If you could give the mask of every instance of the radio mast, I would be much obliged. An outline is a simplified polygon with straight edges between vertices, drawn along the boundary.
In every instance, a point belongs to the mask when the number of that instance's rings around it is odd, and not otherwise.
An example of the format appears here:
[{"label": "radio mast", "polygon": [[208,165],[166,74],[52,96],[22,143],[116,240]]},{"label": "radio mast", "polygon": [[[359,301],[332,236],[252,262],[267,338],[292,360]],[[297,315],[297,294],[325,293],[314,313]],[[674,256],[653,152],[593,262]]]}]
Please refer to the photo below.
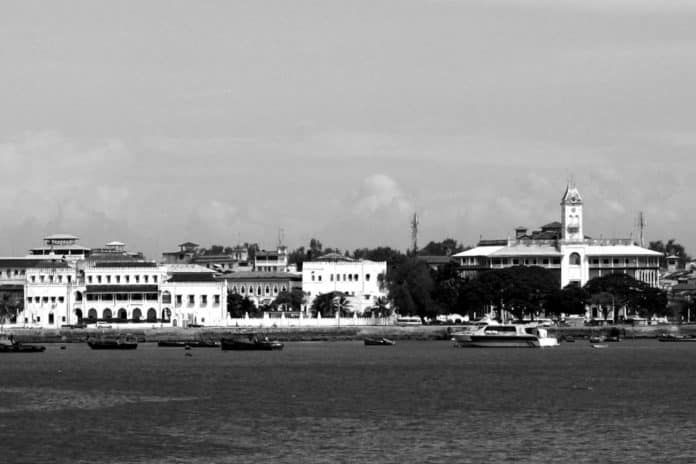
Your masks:
[{"label": "radio mast", "polygon": [[412,248],[414,257],[417,253],[418,249],[417,241],[419,220],[418,219],[417,213],[414,212],[411,222],[411,228]]}]

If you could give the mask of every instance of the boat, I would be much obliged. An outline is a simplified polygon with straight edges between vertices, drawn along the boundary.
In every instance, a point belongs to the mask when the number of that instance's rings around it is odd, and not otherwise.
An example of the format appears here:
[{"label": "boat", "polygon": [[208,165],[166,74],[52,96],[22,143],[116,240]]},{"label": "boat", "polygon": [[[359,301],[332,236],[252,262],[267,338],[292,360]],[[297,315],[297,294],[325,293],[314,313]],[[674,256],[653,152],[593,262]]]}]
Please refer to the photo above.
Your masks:
[{"label": "boat", "polygon": [[185,341],[179,340],[177,341],[158,341],[158,347],[170,347],[187,348],[185,347],[194,348],[219,348],[221,343],[211,340],[199,340]]},{"label": "boat", "polygon": [[659,342],[696,342],[696,337],[692,336],[667,334],[663,334],[658,337]]},{"label": "boat", "polygon": [[109,337],[103,336],[89,339],[87,343],[90,348],[100,350],[129,350],[136,349],[138,345],[137,338],[131,334],[127,334],[123,335],[119,335],[114,337]]},{"label": "boat", "polygon": [[603,349],[608,347],[608,345],[606,344],[591,344],[592,348],[599,349]]},{"label": "boat", "polygon": [[467,331],[452,333],[452,339],[456,345],[462,347],[521,347],[535,348],[557,346],[559,341],[554,337],[548,336],[547,330],[536,325],[518,324],[497,324],[495,325],[487,325],[475,331]]},{"label": "boat", "polygon": [[261,351],[271,351],[282,350],[285,344],[274,340],[270,340],[266,337],[260,338],[255,335],[251,335],[246,338],[242,337],[222,338],[220,342],[220,346],[222,350],[254,351],[256,350]]},{"label": "boat", "polygon": [[15,340],[13,335],[8,336],[3,336],[0,339],[0,353],[31,353],[42,352],[46,350],[45,346],[20,343]]},{"label": "boat", "polygon": [[593,344],[602,343],[603,343],[606,341],[606,337],[603,335],[595,335],[589,337],[589,342]]},{"label": "boat", "polygon": [[382,337],[365,337],[364,340],[364,346],[390,346],[395,344],[395,341]]}]

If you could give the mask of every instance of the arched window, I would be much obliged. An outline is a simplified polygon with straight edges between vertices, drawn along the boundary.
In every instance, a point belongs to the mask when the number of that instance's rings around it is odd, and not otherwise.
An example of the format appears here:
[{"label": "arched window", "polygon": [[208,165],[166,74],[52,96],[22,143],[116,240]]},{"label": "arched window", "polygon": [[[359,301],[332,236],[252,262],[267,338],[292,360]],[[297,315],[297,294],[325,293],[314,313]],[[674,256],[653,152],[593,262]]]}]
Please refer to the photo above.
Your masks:
[{"label": "arched window", "polygon": [[126,309],[122,308],[118,310],[118,318],[124,320],[128,319],[127,318],[127,313]]},{"label": "arched window", "polygon": [[98,316],[96,309],[92,308],[88,310],[88,318],[91,320],[96,320]]},{"label": "arched window", "polygon": [[138,322],[142,317],[142,313],[140,309],[139,308],[135,308],[133,311],[132,316],[133,321]]},{"label": "arched window", "polygon": [[83,316],[82,310],[78,308],[77,307],[74,311],[75,314],[77,318],[78,322],[82,322]]},{"label": "arched window", "polygon": [[575,266],[579,266],[581,263],[581,259],[580,255],[576,252],[575,252],[570,255],[569,260],[570,265]]},{"label": "arched window", "polygon": [[[156,310],[154,308],[150,308],[147,312],[147,321],[150,322],[156,322],[157,316]],[[163,312],[163,319],[165,319],[165,315],[168,310],[169,309],[164,309]]]},{"label": "arched window", "polygon": [[103,314],[102,318],[105,320],[110,320],[112,317],[112,313],[110,309],[108,308],[107,308],[103,310]]},{"label": "arched window", "polygon": [[75,301],[82,301],[83,297],[82,292],[77,291],[75,294]]},{"label": "arched window", "polygon": [[[165,321],[169,321],[171,317],[171,312],[169,308],[164,308],[162,311],[162,320]],[[148,319],[150,319],[150,315],[148,311]]]},{"label": "arched window", "polygon": [[262,289],[260,284],[257,288],[257,295],[260,296],[261,296],[262,292]]},{"label": "arched window", "polygon": [[270,288],[271,287],[267,286],[265,288],[265,295],[269,295],[270,293]]}]

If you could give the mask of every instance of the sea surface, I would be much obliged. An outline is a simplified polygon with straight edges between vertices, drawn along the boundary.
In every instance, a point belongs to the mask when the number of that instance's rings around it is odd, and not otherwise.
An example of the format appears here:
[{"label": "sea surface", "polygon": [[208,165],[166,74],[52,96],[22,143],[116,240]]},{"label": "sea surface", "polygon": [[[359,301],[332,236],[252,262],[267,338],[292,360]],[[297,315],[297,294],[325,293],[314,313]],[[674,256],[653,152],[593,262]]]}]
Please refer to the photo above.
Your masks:
[{"label": "sea surface", "polygon": [[469,462],[590,463],[696,462],[696,343],[660,343],[653,339],[609,344],[606,349],[593,349],[585,340],[549,349],[492,349],[454,348],[449,341],[402,341],[391,347],[366,347],[360,342],[287,343],[283,352],[225,352],[215,349],[193,349],[188,357],[183,349],[141,344],[136,351],[93,351],[81,344],[49,345],[42,354],[0,354],[0,463],[354,463],[465,463]]}]

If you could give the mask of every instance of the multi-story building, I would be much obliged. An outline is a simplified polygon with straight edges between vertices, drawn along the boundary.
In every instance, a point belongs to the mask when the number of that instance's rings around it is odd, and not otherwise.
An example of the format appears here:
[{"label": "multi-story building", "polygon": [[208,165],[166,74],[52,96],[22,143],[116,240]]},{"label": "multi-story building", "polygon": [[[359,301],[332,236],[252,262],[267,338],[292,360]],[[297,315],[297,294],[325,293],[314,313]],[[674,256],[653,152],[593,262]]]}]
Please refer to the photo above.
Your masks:
[{"label": "multi-story building", "polygon": [[17,318],[16,323],[50,327],[100,321],[130,323],[146,322],[180,326],[193,324],[210,325],[222,325],[226,318],[226,283],[215,279],[213,271],[197,265],[161,265],[140,258],[112,244],[111,251],[92,255],[87,259],[59,259],[54,255],[44,255],[55,259],[0,259],[0,270],[6,270],[5,280],[0,273],[0,292],[5,285],[7,291],[11,288],[21,293],[24,304]]},{"label": "multi-story building", "polygon": [[482,240],[477,247],[454,255],[460,267],[462,276],[467,277],[474,277],[483,271],[516,266],[539,266],[548,269],[557,275],[561,287],[572,285],[582,286],[591,279],[615,273],[627,274],[656,288],[659,284],[660,259],[662,254],[636,245],[631,239],[595,239],[585,236],[583,229],[583,201],[576,187],[569,184],[561,200],[561,222],[548,224],[540,230],[528,234],[525,228],[517,227],[515,239],[499,240]]},{"label": "multi-story building", "polygon": [[336,253],[331,253],[320,257],[313,261],[307,261],[303,263],[302,276],[302,287],[306,297],[307,308],[311,308],[313,301],[318,295],[334,292],[341,292],[348,298],[351,311],[360,314],[364,313],[366,309],[374,307],[378,298],[387,296],[384,281],[387,270],[387,263],[364,260],[355,260]]},{"label": "multi-story building", "polygon": [[286,246],[280,246],[275,250],[270,251],[266,250],[260,250],[255,253],[254,260],[254,271],[259,272],[288,272],[288,252]]},{"label": "multi-story building", "polygon": [[271,304],[281,292],[290,292],[296,288],[302,288],[302,277],[297,274],[286,272],[274,272],[268,271],[260,272],[253,271],[249,272],[237,272],[226,274],[218,278],[226,281],[229,293],[237,294],[252,300],[257,307]]}]

